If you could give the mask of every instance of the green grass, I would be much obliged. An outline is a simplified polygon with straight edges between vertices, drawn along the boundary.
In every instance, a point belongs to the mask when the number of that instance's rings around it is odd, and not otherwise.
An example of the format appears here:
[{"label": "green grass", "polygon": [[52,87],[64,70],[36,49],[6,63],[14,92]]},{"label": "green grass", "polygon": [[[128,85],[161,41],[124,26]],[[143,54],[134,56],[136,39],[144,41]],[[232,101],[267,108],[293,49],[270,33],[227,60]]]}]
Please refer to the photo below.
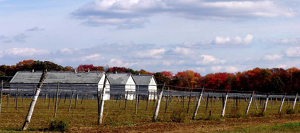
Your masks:
[{"label": "green grass", "polygon": [[300,123],[289,123],[287,124],[278,125],[266,126],[261,126],[253,128],[238,129],[233,131],[231,131],[229,132],[236,133],[250,133],[254,132],[258,133],[257,132],[263,133],[267,132],[265,133],[270,133],[277,132],[275,133],[282,132],[300,132]]},{"label": "green grass", "polygon": [[[152,117],[157,103],[153,100],[149,101],[148,109],[146,109],[147,100],[140,100],[137,112],[135,115],[135,100],[133,101],[128,100],[126,111],[125,108],[125,101],[107,100],[104,105],[104,110],[103,125],[112,125],[116,126],[125,125],[131,125],[137,123],[147,123],[152,122]],[[56,118],[57,119],[67,120],[70,127],[96,127],[97,125],[98,112],[97,105],[97,100],[84,100],[81,105],[81,99],[78,98],[76,110],[75,107],[75,101],[73,98],[72,102],[71,111],[68,113],[69,105],[69,99],[64,104],[64,99],[61,99],[58,108]],[[2,109],[0,117],[0,130],[11,132],[20,130],[27,114],[28,108],[32,99],[24,99],[23,104],[21,98],[18,99],[18,110],[16,110],[16,103],[15,98],[10,98],[8,106],[7,105],[6,96],[4,96],[2,103]],[[224,119],[229,118],[235,118],[258,117],[269,115],[278,115],[278,110],[280,105],[280,101],[269,101],[266,113],[261,113],[264,102],[264,100],[261,102],[257,101],[257,103],[253,102],[250,108],[249,114],[246,116],[244,113],[249,101],[244,100],[238,100],[238,106],[236,106],[236,101],[233,99],[228,99]],[[157,122],[182,122],[187,123],[193,121],[191,120],[196,104],[196,99],[192,98],[188,109],[188,99],[185,99],[183,106],[181,99],[174,97],[168,105],[167,111],[165,112],[166,101],[162,100],[159,114]],[[42,131],[49,128],[49,121],[53,120],[54,112],[54,104],[53,99],[50,99],[50,108],[48,108],[49,104],[49,99],[39,98],[36,105],[29,127],[30,132],[35,130]],[[222,102],[221,98],[217,99],[209,99],[209,103],[206,105],[206,98],[201,101],[196,120],[221,120],[220,116],[222,109]],[[289,111],[292,105],[291,100],[288,104],[286,101],[283,107],[282,115]],[[298,105],[296,109],[293,113],[298,113]],[[256,110],[256,103],[259,108],[259,110]]]}]

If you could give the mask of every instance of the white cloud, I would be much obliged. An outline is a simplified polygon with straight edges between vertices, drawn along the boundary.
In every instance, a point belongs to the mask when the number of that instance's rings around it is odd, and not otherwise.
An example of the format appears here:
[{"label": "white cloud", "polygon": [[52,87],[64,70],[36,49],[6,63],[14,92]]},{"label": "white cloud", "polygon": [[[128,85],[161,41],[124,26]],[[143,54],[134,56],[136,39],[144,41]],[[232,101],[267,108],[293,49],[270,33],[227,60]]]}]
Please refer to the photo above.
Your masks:
[{"label": "white cloud", "polygon": [[83,20],[85,24],[92,26],[113,25],[117,26],[119,28],[125,28],[129,29],[134,28],[142,28],[147,21],[148,17],[154,16],[160,14],[169,14],[173,16],[183,17],[190,19],[219,19],[223,20],[230,19],[246,19],[262,17],[277,17],[281,16],[286,17],[292,17],[296,16],[296,13],[290,9],[286,9],[276,3],[272,1],[267,0],[261,1],[235,1],[209,2],[200,0],[98,0],[81,7],[75,11],[71,13],[72,17]]},{"label": "white cloud", "polygon": [[0,58],[4,57],[3,56],[3,52],[4,51],[0,50]]},{"label": "white cloud", "polygon": [[169,66],[173,64],[174,62],[175,61],[164,60],[162,64],[166,66]]},{"label": "white cloud", "polygon": [[265,55],[263,58],[263,59],[268,60],[277,60],[281,59],[283,55],[274,54],[272,55]]},{"label": "white cloud", "polygon": [[221,64],[226,62],[226,60],[223,60],[217,59],[214,57],[210,55],[200,55],[200,56],[202,59],[201,60],[196,62],[196,64],[206,65],[209,64]]},{"label": "white cloud", "polygon": [[13,40],[17,42],[22,43],[26,42],[26,40],[29,36],[23,33],[16,35],[13,37]]},{"label": "white cloud", "polygon": [[216,72],[220,72],[220,70],[224,67],[220,66],[212,66],[211,69],[211,71]]},{"label": "white cloud", "polygon": [[216,72],[222,72],[220,71],[225,72],[231,73],[238,72],[238,69],[234,66],[214,66],[210,67],[211,71]]},{"label": "white cloud", "polygon": [[59,50],[61,52],[59,53],[67,54],[71,54],[75,52],[73,51],[78,51],[78,49],[77,49],[63,48]]},{"label": "white cloud", "polygon": [[225,71],[231,73],[237,72],[238,70],[236,67],[232,66],[225,66]]},{"label": "white cloud", "polygon": [[286,50],[286,55],[289,57],[300,57],[300,47],[291,47]]},{"label": "white cloud", "polygon": [[284,69],[288,66],[284,64],[281,64],[276,67],[280,68],[284,68]]},{"label": "white cloud", "polygon": [[174,49],[173,48],[173,52],[178,54],[187,55],[191,55],[196,53],[190,49],[187,48],[177,47]]},{"label": "white cloud", "polygon": [[104,59],[104,57],[100,54],[91,54],[93,55],[89,55],[81,58],[82,61],[88,61],[86,60],[93,61],[99,61]]},{"label": "white cloud", "polygon": [[4,52],[5,55],[23,56],[30,56],[39,55],[47,54],[51,53],[47,50],[43,49],[27,48],[14,48],[10,49],[6,49]]},{"label": "white cloud", "polygon": [[35,27],[25,30],[28,31],[40,31],[45,30],[43,28]]},{"label": "white cloud", "polygon": [[136,58],[154,58],[158,59],[162,58],[164,53],[165,53],[165,49],[161,48],[163,49],[154,49],[142,52],[138,52],[135,54]]},{"label": "white cloud", "polygon": [[284,39],[280,42],[283,44],[300,44],[300,39]]},{"label": "white cloud", "polygon": [[206,70],[206,68],[202,67],[199,67],[195,68],[195,70],[201,72],[205,72]]},{"label": "white cloud", "polygon": [[111,59],[108,63],[109,66],[113,66],[124,67],[128,67],[138,64],[136,63],[125,63],[121,60],[115,59]]},{"label": "white cloud", "polygon": [[248,34],[243,38],[239,36],[233,37],[235,38],[230,38],[229,36],[225,37],[216,37],[214,41],[215,44],[236,44],[234,45],[239,44],[247,44],[245,45],[251,44],[253,39],[253,35]]}]

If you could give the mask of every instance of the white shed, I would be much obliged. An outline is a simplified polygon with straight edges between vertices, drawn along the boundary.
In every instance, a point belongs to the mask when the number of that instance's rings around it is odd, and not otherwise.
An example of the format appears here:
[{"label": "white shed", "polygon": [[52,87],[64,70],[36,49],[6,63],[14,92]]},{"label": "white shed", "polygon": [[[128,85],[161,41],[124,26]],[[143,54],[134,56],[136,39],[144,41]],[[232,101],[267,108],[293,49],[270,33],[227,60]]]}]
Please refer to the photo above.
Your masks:
[{"label": "white shed", "polygon": [[112,73],[108,73],[107,76],[110,83],[111,90],[109,91],[112,93],[110,94],[115,96],[122,95],[129,100],[131,100],[135,99],[136,84],[131,74],[125,73],[120,73],[116,74]]},{"label": "white shed", "polygon": [[33,72],[31,71],[18,71],[13,77],[10,81],[10,89],[16,89],[18,88],[22,90],[22,93],[29,93],[31,95],[34,91],[40,80],[42,75],[42,71]]},{"label": "white shed", "polygon": [[139,89],[139,94],[142,95],[148,95],[149,92],[149,99],[154,99],[155,95],[155,94],[157,91],[157,84],[153,75],[134,75],[133,77],[135,82],[136,82],[137,89]]},{"label": "white shed", "polygon": [[[89,93],[95,92],[93,93],[94,95],[98,87],[99,92],[100,91],[103,89],[103,85],[105,76],[105,72],[94,71],[84,72],[68,72],[54,71],[50,71],[52,72],[47,72],[46,77],[44,81],[44,85],[61,83],[59,84],[61,85],[59,86],[64,87],[70,90],[73,87],[71,86],[76,86],[77,90],[78,90]],[[110,98],[110,84],[107,80],[106,85],[104,90],[105,90],[104,100],[109,100]]]},{"label": "white shed", "polygon": [[[97,89],[102,91],[103,87],[104,80],[105,74],[105,72],[94,71],[86,72],[78,72],[78,73],[67,71],[48,71],[47,74],[42,86],[42,90],[41,94],[46,93],[53,93],[53,95],[56,90],[54,89],[57,88],[57,84],[59,83],[60,91],[63,92],[69,92],[73,90],[71,89],[77,89],[74,91],[77,91],[88,94],[92,94],[92,95],[96,96],[97,92]],[[11,88],[14,88],[19,87],[25,91],[29,91],[32,92],[32,91],[37,85],[42,75],[42,72],[40,72],[18,71],[14,76],[10,82],[11,86]],[[108,80],[107,79],[105,90],[104,100],[109,100],[110,98],[110,84]]]}]

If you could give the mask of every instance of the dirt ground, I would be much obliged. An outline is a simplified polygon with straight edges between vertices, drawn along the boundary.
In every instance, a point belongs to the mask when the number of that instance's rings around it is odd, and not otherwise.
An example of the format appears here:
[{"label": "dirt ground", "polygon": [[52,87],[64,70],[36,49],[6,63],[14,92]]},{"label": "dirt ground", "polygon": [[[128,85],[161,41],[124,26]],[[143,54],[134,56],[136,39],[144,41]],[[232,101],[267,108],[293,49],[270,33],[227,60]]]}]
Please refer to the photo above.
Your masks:
[{"label": "dirt ground", "polygon": [[280,124],[300,122],[300,115],[299,114],[295,115],[286,115],[282,116],[278,115],[274,116],[254,117],[244,118],[228,118],[220,120],[200,120],[192,121],[184,123],[168,122],[141,123],[134,124],[134,125],[115,126],[111,126],[105,125],[107,126],[91,127],[72,127],[70,132],[118,132],[123,133],[128,132],[132,133],[147,132],[165,132],[169,133],[196,132],[210,132],[231,131],[236,129],[240,129],[261,126],[266,126]]}]

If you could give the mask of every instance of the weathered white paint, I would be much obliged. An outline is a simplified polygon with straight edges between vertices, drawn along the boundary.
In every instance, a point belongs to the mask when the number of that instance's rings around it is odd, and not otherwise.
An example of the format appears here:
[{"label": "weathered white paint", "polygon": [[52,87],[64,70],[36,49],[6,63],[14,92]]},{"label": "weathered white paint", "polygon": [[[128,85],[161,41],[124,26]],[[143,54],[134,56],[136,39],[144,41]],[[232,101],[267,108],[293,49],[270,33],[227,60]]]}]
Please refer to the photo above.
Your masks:
[{"label": "weathered white paint", "polygon": [[[106,83],[104,91],[105,91],[104,94],[103,100],[104,99],[105,100],[109,100],[110,98],[110,84],[108,80],[106,80]],[[105,75],[103,75],[100,80],[98,84],[98,91],[102,92],[104,80],[105,79]]]},{"label": "weathered white paint", "polygon": [[[128,100],[132,100],[135,99],[136,84],[135,83],[133,79],[132,75],[130,75],[125,85],[125,92],[129,91],[127,98]],[[127,96],[127,93],[126,94]]]}]

